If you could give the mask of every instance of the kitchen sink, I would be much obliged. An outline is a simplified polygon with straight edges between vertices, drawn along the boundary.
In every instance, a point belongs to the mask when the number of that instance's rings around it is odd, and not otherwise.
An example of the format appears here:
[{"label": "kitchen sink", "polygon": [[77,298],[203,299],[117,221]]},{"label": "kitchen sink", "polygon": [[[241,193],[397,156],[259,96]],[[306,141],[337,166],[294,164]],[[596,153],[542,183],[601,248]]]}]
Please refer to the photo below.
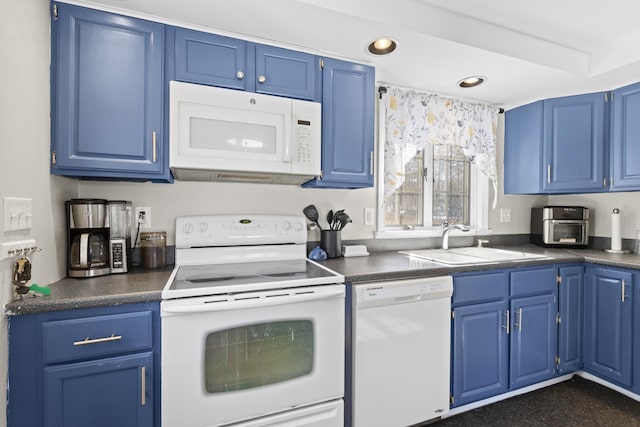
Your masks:
[{"label": "kitchen sink", "polygon": [[460,247],[462,248],[442,249],[429,249],[409,251],[400,251],[400,253],[414,257],[425,259],[445,264],[454,265],[471,264],[494,263],[505,261],[521,261],[535,259],[542,259],[547,257],[543,255],[526,252],[494,248],[486,247]]}]

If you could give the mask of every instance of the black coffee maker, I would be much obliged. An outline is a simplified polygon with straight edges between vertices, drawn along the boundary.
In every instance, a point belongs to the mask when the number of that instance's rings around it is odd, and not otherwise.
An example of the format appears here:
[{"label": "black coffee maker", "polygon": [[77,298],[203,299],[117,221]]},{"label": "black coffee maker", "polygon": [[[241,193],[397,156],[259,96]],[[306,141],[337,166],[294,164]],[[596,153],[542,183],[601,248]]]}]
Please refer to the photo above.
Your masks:
[{"label": "black coffee maker", "polygon": [[111,273],[109,252],[109,205],[107,200],[101,199],[72,199],[65,202],[67,219],[68,241],[68,254],[67,273],[69,277],[92,277],[106,275]]}]

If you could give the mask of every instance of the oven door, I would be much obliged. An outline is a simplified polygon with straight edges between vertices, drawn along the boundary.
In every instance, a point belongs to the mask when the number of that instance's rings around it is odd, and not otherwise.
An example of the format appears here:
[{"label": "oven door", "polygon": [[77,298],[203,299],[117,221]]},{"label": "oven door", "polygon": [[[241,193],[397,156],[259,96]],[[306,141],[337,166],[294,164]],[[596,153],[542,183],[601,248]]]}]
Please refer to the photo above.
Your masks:
[{"label": "oven door", "polygon": [[217,426],[255,418],[313,404],[343,398],[344,391],[344,285],[329,285],[245,293],[229,296],[198,297],[161,301],[162,329],[162,422],[164,426]]},{"label": "oven door", "polygon": [[543,235],[545,244],[556,245],[588,245],[588,221],[566,220],[545,220],[543,223]]}]

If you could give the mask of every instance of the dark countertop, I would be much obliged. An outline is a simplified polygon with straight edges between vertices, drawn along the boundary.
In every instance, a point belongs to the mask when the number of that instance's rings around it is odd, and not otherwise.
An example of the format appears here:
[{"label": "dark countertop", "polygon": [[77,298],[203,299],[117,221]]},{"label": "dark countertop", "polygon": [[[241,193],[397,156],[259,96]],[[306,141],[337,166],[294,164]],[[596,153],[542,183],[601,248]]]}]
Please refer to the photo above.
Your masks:
[{"label": "dark countertop", "polygon": [[[526,245],[528,246],[506,246],[501,248],[546,255],[546,259],[449,266],[425,260],[410,257],[394,251],[386,252],[376,252],[364,257],[339,258],[322,261],[321,264],[345,276],[347,282],[363,282],[443,275],[454,273],[561,263],[584,262],[619,267],[640,269],[640,254],[610,254],[600,250],[582,249],[578,250],[550,249]],[[23,300],[15,300],[5,305],[5,315],[9,316],[51,311],[55,311],[153,301],[160,301],[162,289],[171,275],[172,265],[160,270],[135,270],[126,274],[118,274],[86,279],[64,278],[50,285],[51,295],[34,297],[30,295],[25,296]]]},{"label": "dark countertop", "polygon": [[37,296],[27,295],[20,299],[9,302],[5,307],[5,315],[27,314],[51,311],[58,311],[92,307],[109,306],[131,303],[157,301],[161,300],[161,291],[172,273],[172,268],[168,267],[163,269],[153,270],[137,270],[124,274],[116,274],[92,278],[64,278],[49,285],[52,295],[44,296]]}]

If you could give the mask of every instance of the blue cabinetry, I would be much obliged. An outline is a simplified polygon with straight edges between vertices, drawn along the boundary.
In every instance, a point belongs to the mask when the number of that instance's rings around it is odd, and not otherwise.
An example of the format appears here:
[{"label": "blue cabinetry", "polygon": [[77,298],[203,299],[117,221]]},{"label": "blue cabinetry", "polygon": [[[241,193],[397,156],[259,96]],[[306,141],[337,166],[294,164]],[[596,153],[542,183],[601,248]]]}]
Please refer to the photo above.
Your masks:
[{"label": "blue cabinetry", "polygon": [[640,190],[640,184],[640,137],[640,83],[613,90],[612,111],[611,118],[612,122],[611,143],[611,191],[619,191]]},{"label": "blue cabinetry", "polygon": [[608,110],[605,105],[605,93],[589,94],[544,100],[508,111],[505,118],[505,194],[563,193],[578,193],[607,191],[605,180],[606,172],[606,155],[605,136]]},{"label": "blue cabinetry", "polygon": [[558,372],[562,374],[573,372],[583,368],[583,324],[584,320],[583,309],[584,269],[582,265],[559,267],[559,275],[560,281],[558,295],[560,322],[558,330]]},{"label": "blue cabinetry", "polygon": [[164,25],[156,23],[61,3],[55,5],[52,20],[52,65],[51,69],[52,97],[51,173],[58,175],[112,179],[125,179],[167,181],[171,179],[166,159],[168,152],[164,142],[163,119],[163,103]]},{"label": "blue cabinetry", "polygon": [[9,427],[27,426],[147,426],[160,425],[159,338],[159,303],[144,303],[119,306],[15,316],[9,319],[9,384],[7,418]]},{"label": "blue cabinetry", "polygon": [[585,319],[584,342],[584,369],[604,379],[628,388],[632,386],[632,349],[633,341],[632,337],[633,291],[633,274],[629,271],[618,269],[599,267],[587,267],[585,274]]},{"label": "blue cabinetry", "polygon": [[244,90],[273,95],[309,100],[319,100],[319,86],[317,77],[320,63],[315,55],[266,45],[257,44],[223,36],[181,28],[175,28],[174,52],[175,60],[175,79],[181,81]]},{"label": "blue cabinetry", "polygon": [[557,310],[557,268],[552,267],[459,274],[454,276],[452,351],[452,393],[454,406],[459,406],[549,379],[556,374],[557,328],[556,320]]},{"label": "blue cabinetry", "polygon": [[374,133],[375,73],[372,67],[338,60],[323,58],[322,97],[322,176],[305,184],[306,187],[334,188],[357,188],[372,187],[374,182]]}]

